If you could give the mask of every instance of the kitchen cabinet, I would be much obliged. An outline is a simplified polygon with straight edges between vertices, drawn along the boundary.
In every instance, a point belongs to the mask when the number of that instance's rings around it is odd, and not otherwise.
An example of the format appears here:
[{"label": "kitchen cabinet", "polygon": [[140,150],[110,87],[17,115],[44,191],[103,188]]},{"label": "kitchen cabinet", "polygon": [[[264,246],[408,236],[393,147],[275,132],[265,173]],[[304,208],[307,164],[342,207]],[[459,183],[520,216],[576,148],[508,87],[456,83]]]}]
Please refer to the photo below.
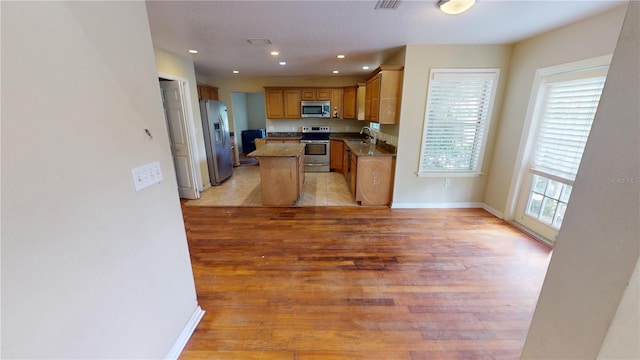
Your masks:
[{"label": "kitchen cabinet", "polygon": [[331,89],[311,89],[313,88],[305,89],[307,88],[299,90],[301,91],[301,100],[308,101],[324,101],[331,100]]},{"label": "kitchen cabinet", "polygon": [[265,88],[266,116],[271,119],[301,119],[300,110],[300,89],[282,88]]},{"label": "kitchen cabinet", "polygon": [[269,88],[265,89],[266,115],[267,118],[280,119],[284,118],[284,104],[283,89],[278,89]]},{"label": "kitchen cabinet", "polygon": [[[356,160],[356,170],[351,172],[356,172],[356,181],[355,198],[362,206],[388,206],[391,202],[392,190],[395,161],[395,157],[389,156],[358,156]],[[352,153],[352,159],[356,156]]]},{"label": "kitchen cabinet", "polygon": [[290,206],[295,204],[301,199],[304,180],[304,144],[269,144],[269,143],[248,154],[248,156],[257,158],[260,162],[260,174],[262,201],[264,206]]},{"label": "kitchen cabinet", "polygon": [[330,171],[343,172],[343,164],[344,142],[341,140],[330,140]]},{"label": "kitchen cabinet", "polygon": [[301,119],[301,109],[300,90],[293,90],[289,89],[284,91],[284,119]]},{"label": "kitchen cabinet", "polygon": [[397,124],[399,120],[403,70],[403,66],[381,66],[373,72],[367,80],[365,87],[365,120],[382,124]]},{"label": "kitchen cabinet", "polygon": [[331,118],[335,118],[342,119],[343,117],[343,109],[342,105],[343,95],[343,89],[332,89],[331,92],[330,106],[331,110]]},{"label": "kitchen cabinet", "polygon": [[355,153],[351,152],[350,157],[349,171],[347,175],[349,176],[349,180],[348,178],[347,181],[349,185],[349,189],[351,193],[356,199],[356,201],[358,201],[357,194],[357,185],[356,181],[358,180],[357,173],[357,156]]},{"label": "kitchen cabinet", "polygon": [[218,89],[217,87],[201,84],[197,84],[198,98],[200,100],[219,100]]},{"label": "kitchen cabinet", "polygon": [[343,167],[342,172],[345,177],[345,179],[348,183],[347,175],[348,177],[350,157],[351,153],[347,145],[343,143],[343,159],[342,163]]},{"label": "kitchen cabinet", "polygon": [[343,89],[343,95],[342,118],[345,119],[357,119],[357,92],[358,86],[350,86]]},{"label": "kitchen cabinet", "polygon": [[363,206],[388,206],[391,202],[393,183],[393,178],[395,170],[395,150],[390,150],[385,147],[381,147],[369,144],[360,144],[356,145],[344,143],[343,156],[343,172],[350,191],[352,195],[359,204]]}]

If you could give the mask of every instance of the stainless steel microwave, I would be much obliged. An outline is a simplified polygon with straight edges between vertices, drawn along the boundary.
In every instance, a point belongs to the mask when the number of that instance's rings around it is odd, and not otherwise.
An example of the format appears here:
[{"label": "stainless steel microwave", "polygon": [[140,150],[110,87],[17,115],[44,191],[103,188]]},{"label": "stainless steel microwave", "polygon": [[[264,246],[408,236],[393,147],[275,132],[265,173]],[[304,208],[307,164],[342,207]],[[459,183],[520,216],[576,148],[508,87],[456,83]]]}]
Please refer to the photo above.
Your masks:
[{"label": "stainless steel microwave", "polygon": [[301,101],[301,118],[309,118],[311,117],[316,118],[330,118],[330,101]]}]

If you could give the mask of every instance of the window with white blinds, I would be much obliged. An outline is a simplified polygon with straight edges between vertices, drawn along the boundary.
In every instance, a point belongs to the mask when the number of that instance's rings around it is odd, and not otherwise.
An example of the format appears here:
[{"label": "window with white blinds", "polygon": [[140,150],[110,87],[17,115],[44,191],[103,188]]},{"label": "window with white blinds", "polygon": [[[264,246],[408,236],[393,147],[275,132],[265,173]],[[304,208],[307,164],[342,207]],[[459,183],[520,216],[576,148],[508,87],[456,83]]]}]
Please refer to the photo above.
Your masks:
[{"label": "window with white blinds", "polygon": [[431,69],[420,162],[418,176],[442,176],[444,172],[449,175],[462,174],[460,175],[479,174],[492,110],[499,73],[499,69]]},{"label": "window with white blinds", "polygon": [[570,185],[575,179],[604,85],[606,76],[599,76],[591,78],[551,83],[546,84],[540,115],[541,124],[539,128],[532,164],[532,170],[541,175],[546,175],[567,180]]}]

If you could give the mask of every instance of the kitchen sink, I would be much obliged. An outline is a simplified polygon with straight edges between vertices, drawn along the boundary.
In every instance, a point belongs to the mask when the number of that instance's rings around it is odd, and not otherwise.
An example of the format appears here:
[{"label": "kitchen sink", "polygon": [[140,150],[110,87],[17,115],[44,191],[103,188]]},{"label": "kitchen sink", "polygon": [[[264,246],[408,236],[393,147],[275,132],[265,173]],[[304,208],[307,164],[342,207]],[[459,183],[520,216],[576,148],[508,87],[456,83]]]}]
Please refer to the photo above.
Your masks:
[{"label": "kitchen sink", "polygon": [[365,144],[366,142],[365,140],[355,139],[350,139],[352,140],[347,140],[347,143],[352,144]]}]

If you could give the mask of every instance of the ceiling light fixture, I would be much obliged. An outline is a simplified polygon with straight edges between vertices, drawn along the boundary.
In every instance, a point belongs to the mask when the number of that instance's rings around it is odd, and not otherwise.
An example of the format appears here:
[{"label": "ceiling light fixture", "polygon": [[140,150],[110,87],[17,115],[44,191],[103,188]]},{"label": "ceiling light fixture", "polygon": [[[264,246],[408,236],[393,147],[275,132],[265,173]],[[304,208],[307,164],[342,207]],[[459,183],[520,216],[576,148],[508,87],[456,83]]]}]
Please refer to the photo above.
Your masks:
[{"label": "ceiling light fixture", "polygon": [[345,55],[340,54],[336,56],[338,57],[336,58],[343,59],[345,58]]},{"label": "ceiling light fixture", "polygon": [[279,65],[284,65],[282,66],[286,65],[286,62],[285,61],[281,61],[280,60]]},{"label": "ceiling light fixture", "polygon": [[454,15],[459,14],[471,8],[475,4],[475,0],[440,0],[438,3],[440,10],[447,14]]},{"label": "ceiling light fixture", "polygon": [[279,54],[279,52],[277,51],[273,51],[269,54],[273,56],[278,56]]},{"label": "ceiling light fixture", "polygon": [[233,70],[232,72],[233,74],[237,74],[240,72],[237,70]]},{"label": "ceiling light fixture", "polygon": [[333,72],[332,70],[333,74],[337,74],[340,72],[337,70],[333,70]]},{"label": "ceiling light fixture", "polygon": [[362,69],[365,70],[369,70],[369,66],[363,66]]},{"label": "ceiling light fixture", "polygon": [[193,54],[197,54],[199,52],[196,50],[191,49],[189,50],[188,51],[188,52]]}]

